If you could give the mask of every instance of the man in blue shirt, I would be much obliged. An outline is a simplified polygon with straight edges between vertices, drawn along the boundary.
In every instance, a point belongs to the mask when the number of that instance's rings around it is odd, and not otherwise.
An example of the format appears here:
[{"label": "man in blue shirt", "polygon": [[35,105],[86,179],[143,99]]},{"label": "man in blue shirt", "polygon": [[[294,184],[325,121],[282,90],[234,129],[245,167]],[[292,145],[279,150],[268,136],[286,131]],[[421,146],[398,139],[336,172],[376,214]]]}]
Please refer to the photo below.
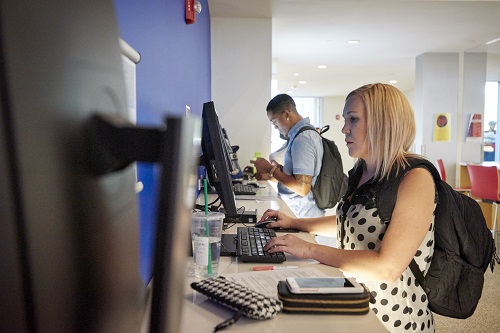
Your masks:
[{"label": "man in blue shirt", "polygon": [[297,112],[295,102],[288,94],[279,94],[270,101],[266,109],[268,118],[273,126],[285,137],[289,137],[289,144],[286,150],[283,165],[261,158],[251,161],[255,165],[257,172],[256,177],[260,180],[271,180],[277,182],[278,193],[297,217],[315,217],[324,216],[325,212],[316,205],[311,188],[320,172],[323,153],[323,148],[321,137],[309,130],[298,133],[301,128],[305,126],[312,127],[308,118],[304,118]]}]

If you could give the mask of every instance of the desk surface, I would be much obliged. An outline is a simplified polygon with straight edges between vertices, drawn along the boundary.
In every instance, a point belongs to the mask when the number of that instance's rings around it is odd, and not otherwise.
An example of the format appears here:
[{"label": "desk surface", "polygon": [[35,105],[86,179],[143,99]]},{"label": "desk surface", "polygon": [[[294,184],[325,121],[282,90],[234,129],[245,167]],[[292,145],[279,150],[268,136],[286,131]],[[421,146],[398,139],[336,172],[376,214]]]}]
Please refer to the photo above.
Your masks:
[{"label": "desk surface", "polygon": [[[271,320],[257,320],[241,317],[237,323],[221,332],[268,332],[277,333],[284,332],[288,333],[301,332],[323,332],[327,331],[344,332],[388,332],[371,310],[367,315],[314,315],[281,313]],[[232,316],[234,312],[208,299],[204,296],[190,288],[190,283],[198,280],[192,275],[193,268],[192,257],[188,257],[188,278],[185,285],[185,294],[183,305],[181,332],[190,333],[195,332],[199,333],[212,332],[214,327]],[[261,198],[252,200],[237,200],[237,207],[243,206],[247,209],[257,209],[258,219],[267,208],[279,209],[289,215],[294,215],[283,201],[277,196],[275,191],[270,185],[263,189],[266,199]],[[314,260],[300,259],[287,254],[287,260],[283,265],[295,265],[301,267],[314,267],[331,276],[342,276],[341,271],[336,268],[321,264]],[[243,272],[249,272],[251,267],[257,265],[254,263],[244,263],[238,262],[237,258],[229,257],[221,257],[219,268],[219,275]],[[314,237],[307,233],[293,234],[315,243]],[[234,233],[234,230],[230,229],[225,232]],[[203,205],[203,198],[197,203]]]}]

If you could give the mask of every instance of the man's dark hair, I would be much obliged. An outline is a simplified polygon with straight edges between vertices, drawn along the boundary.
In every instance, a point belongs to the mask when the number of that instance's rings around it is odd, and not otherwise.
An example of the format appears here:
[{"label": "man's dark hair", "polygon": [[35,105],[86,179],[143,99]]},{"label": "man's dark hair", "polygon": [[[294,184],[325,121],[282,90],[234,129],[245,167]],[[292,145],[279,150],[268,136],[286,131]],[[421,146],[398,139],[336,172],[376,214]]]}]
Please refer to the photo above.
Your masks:
[{"label": "man's dark hair", "polygon": [[279,94],[272,98],[271,100],[268,104],[265,111],[274,113],[275,114],[282,112],[287,109],[293,112],[297,112],[296,109],[296,105],[292,97],[286,94]]}]

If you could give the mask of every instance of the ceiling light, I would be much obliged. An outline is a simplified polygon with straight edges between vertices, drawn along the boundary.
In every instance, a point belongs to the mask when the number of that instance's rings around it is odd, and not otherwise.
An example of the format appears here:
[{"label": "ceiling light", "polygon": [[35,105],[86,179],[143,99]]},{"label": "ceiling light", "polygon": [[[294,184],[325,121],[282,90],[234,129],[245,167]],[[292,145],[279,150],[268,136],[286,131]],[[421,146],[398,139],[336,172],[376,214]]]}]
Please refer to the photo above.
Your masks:
[{"label": "ceiling light", "polygon": [[489,45],[494,43],[500,41],[500,38],[496,38],[496,39],[488,41],[487,43],[486,41],[486,45]]},{"label": "ceiling light", "polygon": [[395,80],[390,80],[389,83],[391,84],[395,84],[399,81]]},{"label": "ceiling light", "polygon": [[289,95],[293,94],[293,91],[291,90],[289,90],[285,92]]},{"label": "ceiling light", "polygon": [[328,67],[325,65],[318,65],[318,69],[325,69]]},{"label": "ceiling light", "polygon": [[346,43],[350,44],[354,44],[352,45],[357,44],[359,43],[359,40],[348,40],[349,41]]},{"label": "ceiling light", "polygon": [[308,82],[306,81],[302,80],[304,81],[299,81],[299,84],[305,84]]},{"label": "ceiling light", "polygon": [[299,73],[294,73],[294,76],[299,76]]}]

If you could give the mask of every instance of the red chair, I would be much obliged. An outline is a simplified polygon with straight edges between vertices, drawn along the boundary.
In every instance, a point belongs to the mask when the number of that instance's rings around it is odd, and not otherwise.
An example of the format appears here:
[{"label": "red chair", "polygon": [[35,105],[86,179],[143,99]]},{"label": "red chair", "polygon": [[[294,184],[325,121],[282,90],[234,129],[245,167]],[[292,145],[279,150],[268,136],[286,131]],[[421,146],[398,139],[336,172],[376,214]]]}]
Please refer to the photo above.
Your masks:
[{"label": "red chair", "polygon": [[470,179],[472,197],[476,199],[476,201],[492,204],[494,208],[493,231],[492,229],[496,245],[497,239],[497,234],[498,232],[497,225],[498,203],[500,203],[500,196],[498,182],[498,170],[496,166],[487,166],[468,164],[467,167]]},{"label": "red chair", "polygon": [[[441,159],[439,159],[435,162],[437,162],[438,170],[440,174],[443,181],[446,182],[446,172],[443,160]],[[469,187],[453,187],[453,188],[455,191],[460,192],[469,196],[470,196],[471,188]]]}]

